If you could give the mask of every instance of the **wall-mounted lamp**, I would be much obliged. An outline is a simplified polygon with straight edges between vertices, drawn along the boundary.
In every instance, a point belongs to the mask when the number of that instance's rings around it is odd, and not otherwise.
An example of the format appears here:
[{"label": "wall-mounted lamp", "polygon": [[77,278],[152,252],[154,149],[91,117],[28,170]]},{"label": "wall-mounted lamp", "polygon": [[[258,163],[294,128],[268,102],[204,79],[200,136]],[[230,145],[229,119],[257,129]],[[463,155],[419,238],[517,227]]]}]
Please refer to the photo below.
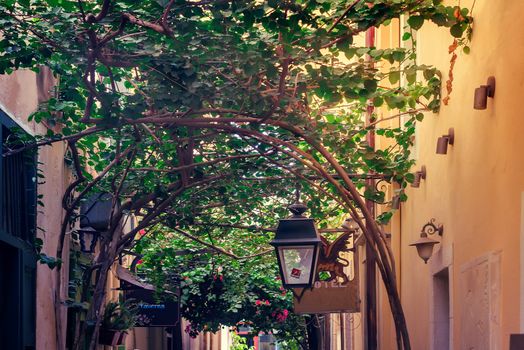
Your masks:
[{"label": "wall-mounted lamp", "polygon": [[442,136],[438,138],[436,152],[438,154],[447,154],[447,152],[448,144],[453,146],[454,142],[454,130],[455,129],[451,128],[448,130],[448,134]]},{"label": "wall-mounted lamp", "polygon": [[411,187],[418,188],[422,179],[425,180],[426,178],[426,167],[423,165],[420,170],[415,172],[414,175],[414,179],[412,183],[411,182]]},{"label": "wall-mounted lamp", "polygon": [[391,204],[391,208],[394,209],[400,209],[400,204],[401,202],[400,195],[395,195],[392,197]]},{"label": "wall-mounted lamp", "polygon": [[435,240],[428,238],[428,235],[438,233],[441,237],[443,233],[443,225],[436,225],[433,217],[429,222],[424,225],[420,234],[420,238],[409,246],[416,246],[418,254],[424,261],[427,264],[428,259],[432,256],[433,246],[440,242]]},{"label": "wall-mounted lamp", "polygon": [[482,85],[475,89],[474,102],[474,109],[483,110],[487,108],[487,97],[493,98],[494,96],[496,83],[495,82],[495,77],[490,76],[487,81],[487,85]]}]

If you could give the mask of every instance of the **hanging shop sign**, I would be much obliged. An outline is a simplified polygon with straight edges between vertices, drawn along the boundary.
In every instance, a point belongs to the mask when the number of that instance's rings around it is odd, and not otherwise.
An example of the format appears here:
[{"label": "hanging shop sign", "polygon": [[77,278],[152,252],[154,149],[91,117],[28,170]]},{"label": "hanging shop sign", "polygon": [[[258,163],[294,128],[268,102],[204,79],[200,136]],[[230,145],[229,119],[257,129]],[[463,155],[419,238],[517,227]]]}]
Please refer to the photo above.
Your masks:
[{"label": "hanging shop sign", "polygon": [[179,322],[179,306],[178,302],[172,300],[171,295],[165,295],[158,299],[155,295],[155,290],[153,286],[139,281],[126,269],[118,266],[117,271],[117,275],[120,280],[120,289],[124,290],[125,299],[132,299],[137,305],[138,309],[137,320],[134,327],[171,327],[176,326]]},{"label": "hanging shop sign", "polygon": [[312,288],[297,288],[293,289],[294,299],[294,311],[299,314],[312,313],[360,312],[360,308],[358,264],[357,251],[354,247],[353,232],[346,232],[331,243],[327,241],[324,237],[321,237],[322,241],[317,268],[317,276]]},{"label": "hanging shop sign", "polygon": [[143,289],[133,289],[126,291],[126,298],[134,299],[137,303],[138,311],[135,327],[169,327],[176,326],[179,321],[179,312],[178,303],[169,299],[163,300],[158,300],[155,298],[154,291]]}]

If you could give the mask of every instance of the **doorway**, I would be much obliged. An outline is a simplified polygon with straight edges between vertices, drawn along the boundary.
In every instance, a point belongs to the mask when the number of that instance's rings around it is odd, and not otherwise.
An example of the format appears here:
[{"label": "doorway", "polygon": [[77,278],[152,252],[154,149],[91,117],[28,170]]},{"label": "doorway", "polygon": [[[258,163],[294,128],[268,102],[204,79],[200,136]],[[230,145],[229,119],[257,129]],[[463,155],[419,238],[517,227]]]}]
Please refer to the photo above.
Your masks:
[{"label": "doorway", "polygon": [[451,325],[450,302],[450,294],[449,271],[448,267],[433,275],[433,314],[432,331],[433,335],[432,350],[447,350],[451,349],[451,345],[450,341],[451,337]]}]

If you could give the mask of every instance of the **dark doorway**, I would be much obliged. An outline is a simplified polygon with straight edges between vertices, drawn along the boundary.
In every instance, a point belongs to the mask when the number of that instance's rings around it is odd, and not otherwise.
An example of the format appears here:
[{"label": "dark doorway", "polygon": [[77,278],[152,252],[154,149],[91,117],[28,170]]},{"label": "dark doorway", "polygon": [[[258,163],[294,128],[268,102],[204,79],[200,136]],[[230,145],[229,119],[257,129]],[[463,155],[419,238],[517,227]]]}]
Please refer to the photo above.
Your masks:
[{"label": "dark doorway", "polygon": [[449,271],[446,267],[445,269],[441,271],[433,276],[433,336],[433,345],[432,350],[449,350],[450,346],[450,299],[449,276]]}]

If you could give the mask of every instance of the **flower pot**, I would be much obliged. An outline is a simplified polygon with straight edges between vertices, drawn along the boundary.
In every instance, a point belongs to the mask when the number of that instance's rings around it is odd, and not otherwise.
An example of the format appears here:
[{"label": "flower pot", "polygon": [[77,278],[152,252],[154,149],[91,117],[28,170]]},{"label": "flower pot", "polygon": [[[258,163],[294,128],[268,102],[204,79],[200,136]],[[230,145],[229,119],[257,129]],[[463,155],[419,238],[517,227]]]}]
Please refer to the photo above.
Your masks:
[{"label": "flower pot", "polygon": [[112,346],[118,345],[122,335],[120,331],[107,329],[100,329],[99,338],[99,344],[107,345]]}]

